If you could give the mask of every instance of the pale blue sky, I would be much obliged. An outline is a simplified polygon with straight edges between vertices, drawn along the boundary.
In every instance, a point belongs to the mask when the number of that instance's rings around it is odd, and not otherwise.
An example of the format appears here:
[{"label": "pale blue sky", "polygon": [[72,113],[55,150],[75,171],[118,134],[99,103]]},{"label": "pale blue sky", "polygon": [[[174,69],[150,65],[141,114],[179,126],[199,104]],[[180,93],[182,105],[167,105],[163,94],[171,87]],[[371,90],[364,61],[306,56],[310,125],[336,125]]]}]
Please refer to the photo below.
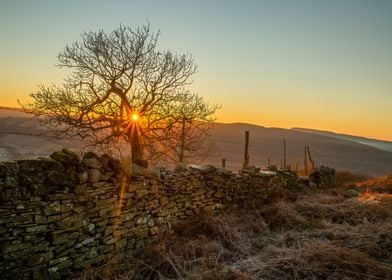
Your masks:
[{"label": "pale blue sky", "polygon": [[57,62],[56,56],[66,45],[78,39],[83,31],[103,29],[109,32],[120,25],[139,26],[149,21],[153,30],[162,32],[158,47],[181,53],[187,52],[192,54],[199,68],[191,88],[210,101],[222,103],[223,108],[218,115],[218,121],[229,122],[248,122],[269,126],[289,127],[298,126],[332,130],[392,140],[392,8],[392,0],[325,0],[217,1],[188,1],[184,0],[150,1],[56,1],[0,0],[0,104],[16,106],[16,98],[24,100],[40,84],[60,83],[64,74],[54,66]]}]

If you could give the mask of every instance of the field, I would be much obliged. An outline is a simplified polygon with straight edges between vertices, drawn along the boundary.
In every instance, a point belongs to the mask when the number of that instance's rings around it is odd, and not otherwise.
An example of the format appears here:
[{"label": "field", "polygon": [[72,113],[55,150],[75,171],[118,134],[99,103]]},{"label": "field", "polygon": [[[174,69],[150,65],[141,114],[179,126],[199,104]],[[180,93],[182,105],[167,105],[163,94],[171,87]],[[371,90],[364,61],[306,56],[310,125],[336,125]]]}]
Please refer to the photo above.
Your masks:
[{"label": "field", "polygon": [[157,241],[140,247],[135,252],[118,256],[103,267],[86,269],[77,279],[219,279],[223,280],[246,279],[392,279],[392,176],[368,180],[345,173],[337,175],[336,186],[328,188],[307,188],[292,192],[283,193],[269,201],[230,213],[219,214],[215,216],[201,215],[173,227],[171,231],[161,235]]}]

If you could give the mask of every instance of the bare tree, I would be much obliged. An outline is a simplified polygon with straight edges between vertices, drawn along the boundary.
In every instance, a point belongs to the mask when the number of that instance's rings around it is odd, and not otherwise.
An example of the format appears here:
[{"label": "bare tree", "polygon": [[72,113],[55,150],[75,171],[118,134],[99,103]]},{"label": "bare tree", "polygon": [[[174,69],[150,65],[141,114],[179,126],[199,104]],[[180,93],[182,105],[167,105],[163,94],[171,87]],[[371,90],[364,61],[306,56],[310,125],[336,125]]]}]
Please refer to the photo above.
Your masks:
[{"label": "bare tree", "polygon": [[214,143],[212,141],[208,141],[208,131],[212,128],[212,124],[215,119],[215,113],[220,107],[220,105],[209,105],[201,96],[187,92],[182,95],[180,100],[174,102],[172,112],[172,119],[170,125],[168,126],[167,133],[164,138],[165,146],[169,148],[168,157],[175,162],[181,162],[200,161],[213,154],[215,147]]},{"label": "bare tree", "polygon": [[167,132],[173,121],[171,107],[183,98],[184,92],[183,88],[191,82],[190,78],[198,69],[190,55],[178,55],[168,51],[160,51],[156,50],[159,33],[155,34],[150,31],[150,27],[148,25],[133,29],[122,26],[107,34],[103,31],[83,33],[81,39],[68,46],[58,55],[59,67],[64,67],[72,71],[61,86],[40,86],[38,91],[30,95],[33,99],[33,103],[22,106],[27,110],[33,111],[45,125],[57,129],[60,123],[67,125],[61,127],[62,136],[77,135],[96,144],[106,144],[115,141],[125,141],[131,145],[132,162],[139,163],[144,160],[144,147],[157,144]]}]

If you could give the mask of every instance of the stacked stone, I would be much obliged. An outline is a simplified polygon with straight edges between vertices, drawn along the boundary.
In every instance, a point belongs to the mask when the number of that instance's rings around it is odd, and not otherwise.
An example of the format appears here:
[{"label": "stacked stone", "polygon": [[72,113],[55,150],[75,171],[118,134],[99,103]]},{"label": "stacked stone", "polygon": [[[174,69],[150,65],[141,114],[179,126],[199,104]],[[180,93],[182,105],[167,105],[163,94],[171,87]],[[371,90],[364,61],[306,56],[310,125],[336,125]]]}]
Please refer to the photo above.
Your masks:
[{"label": "stacked stone", "polygon": [[52,154],[51,159],[23,160],[0,163],[0,225],[1,241],[0,278],[36,279],[57,278],[69,274],[69,268],[82,268],[89,264],[99,263],[107,258],[106,252],[111,250],[104,247],[106,241],[101,233],[105,230],[107,221],[110,217],[106,211],[108,207],[112,208],[117,200],[117,191],[118,187],[104,183],[100,185],[88,185],[83,182],[84,173],[87,169],[75,153],[64,150]]},{"label": "stacked stone", "polygon": [[[149,182],[143,180],[138,182],[133,182],[129,187],[126,194],[129,198],[124,203],[124,209],[132,213],[133,217],[128,227],[128,234],[133,237],[132,243],[135,243],[135,238],[138,240],[142,240],[157,234],[156,219],[161,206],[159,198],[159,193],[156,185],[148,183]],[[129,244],[127,248],[131,248],[135,244]]]},{"label": "stacked stone", "polygon": [[118,181],[118,176],[122,171],[121,163],[119,161],[112,158],[109,155],[105,154],[99,157],[93,152],[88,152],[84,154],[82,161],[83,165],[85,166],[87,170],[85,176],[84,176],[89,183],[96,183],[101,181],[105,182],[110,181]]},{"label": "stacked stone", "polygon": [[309,179],[313,182],[318,186],[330,186],[334,183],[335,177],[335,169],[324,166],[320,166],[320,167],[315,168],[309,176]]},{"label": "stacked stone", "polygon": [[106,155],[100,157],[92,153],[86,153],[82,159],[69,151],[63,150],[52,154],[50,159],[26,160],[0,163],[0,238],[1,242],[0,271],[0,279],[48,279],[70,278],[72,273],[79,271],[89,265],[96,265],[104,263],[118,251],[135,249],[141,240],[152,240],[159,231],[170,229],[172,224],[202,211],[215,212],[252,205],[283,189],[295,184],[297,178],[291,174],[279,172],[272,174],[263,174],[257,169],[242,171],[238,174],[222,169],[217,169],[211,166],[184,166],[173,172],[159,167],[153,176],[125,178],[121,176],[121,166],[119,162]]}]

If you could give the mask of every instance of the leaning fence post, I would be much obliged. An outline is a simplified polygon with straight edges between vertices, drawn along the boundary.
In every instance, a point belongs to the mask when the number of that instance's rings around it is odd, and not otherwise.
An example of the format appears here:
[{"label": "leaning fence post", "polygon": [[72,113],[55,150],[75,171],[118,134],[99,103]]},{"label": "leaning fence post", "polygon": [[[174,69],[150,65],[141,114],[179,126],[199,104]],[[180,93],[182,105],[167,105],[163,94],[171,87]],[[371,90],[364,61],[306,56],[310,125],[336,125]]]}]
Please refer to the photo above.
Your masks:
[{"label": "leaning fence post", "polygon": [[311,164],[311,170],[310,168],[311,173],[313,171],[315,166],[314,165],[314,160],[312,159],[309,146],[306,146],[307,151],[310,164]]}]

